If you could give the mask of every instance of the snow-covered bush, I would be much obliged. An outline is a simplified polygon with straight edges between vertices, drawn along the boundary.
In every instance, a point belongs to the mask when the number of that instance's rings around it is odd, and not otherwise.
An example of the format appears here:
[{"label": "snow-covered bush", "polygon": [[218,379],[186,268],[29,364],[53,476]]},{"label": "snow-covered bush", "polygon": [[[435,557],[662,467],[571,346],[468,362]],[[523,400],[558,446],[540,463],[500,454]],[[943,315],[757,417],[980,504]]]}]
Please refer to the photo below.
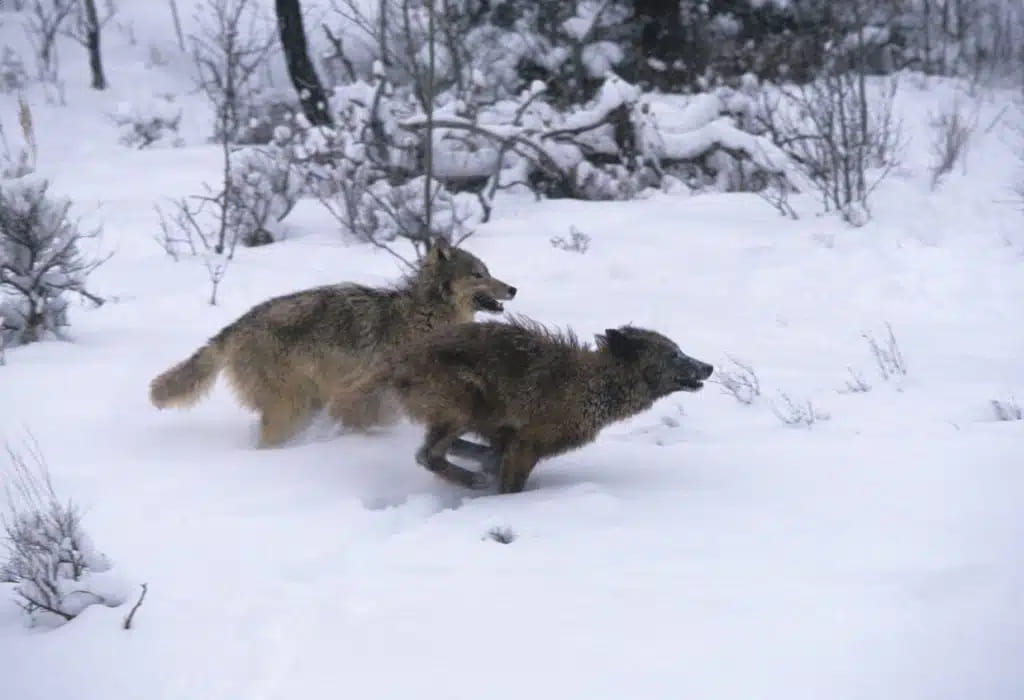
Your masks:
[{"label": "snow-covered bush", "polygon": [[1001,421],[1019,421],[1024,420],[1024,408],[1011,396],[1008,400],[1003,400],[993,399],[990,403],[996,420]]},{"label": "snow-covered bush", "polygon": [[815,407],[809,398],[799,403],[795,401],[786,393],[780,390],[779,395],[782,404],[777,404],[772,400],[771,408],[776,417],[785,425],[792,427],[801,427],[810,428],[816,423],[830,420],[831,416]]},{"label": "snow-covered bush", "polygon": [[759,379],[756,372],[751,365],[729,356],[730,361],[736,369],[725,369],[720,367],[716,372],[717,381],[721,387],[723,393],[730,395],[740,403],[750,406],[761,394],[761,388]]},{"label": "snow-covered bush", "polygon": [[849,377],[845,380],[843,387],[838,390],[838,393],[845,394],[868,393],[872,387],[864,378],[862,374],[851,367],[848,367],[848,373]]},{"label": "snow-covered bush", "polygon": [[161,216],[163,236],[160,244],[175,258],[187,251],[195,254],[199,249],[232,255],[236,245],[255,246],[267,244],[280,238],[277,226],[287,215],[304,193],[316,191],[310,187],[317,154],[310,155],[305,143],[315,141],[310,134],[321,131],[310,127],[301,112],[293,112],[286,118],[286,123],[277,126],[267,144],[236,147],[222,141],[223,169],[224,178],[219,188],[207,188],[207,193],[178,200],[174,205],[175,213]]},{"label": "snow-covered bush", "polygon": [[425,254],[431,240],[441,237],[456,246],[473,234],[472,223],[479,218],[479,208],[474,200],[463,195],[454,195],[438,183],[434,183],[430,195],[430,218],[428,223],[424,175],[394,186],[383,178],[368,184],[354,184],[344,187],[333,197],[321,197],[321,202],[339,224],[345,233],[357,239],[389,250],[401,257],[390,245],[397,240],[411,242],[418,258]]},{"label": "snow-covered bush", "polygon": [[885,381],[902,376],[906,376],[908,372],[907,365],[890,324],[886,323],[886,336],[883,343],[869,333],[863,333],[862,336],[867,343],[874,359],[881,378]]},{"label": "snow-covered bush", "polygon": [[[496,189],[525,184],[543,196],[588,199],[628,199],[659,185],[686,166],[703,174],[719,189],[753,188],[760,173],[762,182],[774,176],[801,190],[802,175],[793,160],[766,138],[744,131],[752,102],[743,94],[726,88],[691,98],[681,109],[641,93],[637,87],[611,73],[590,102],[562,112],[546,102],[544,85],[537,83],[514,100],[504,100],[481,110],[471,118],[456,113],[457,105],[443,107],[435,112],[435,174],[442,182],[484,182],[486,210]],[[419,114],[400,123],[403,128],[423,134],[427,119]]]},{"label": "snow-covered bush", "polygon": [[69,218],[70,200],[51,196],[47,192],[49,185],[47,180],[23,179],[0,182],[0,314],[5,318],[1,330],[7,346],[37,341],[49,333],[61,338],[63,328],[67,326],[68,293],[76,293],[97,305],[104,301],[86,290],[88,275],[108,258],[90,257],[81,249],[82,243],[99,237],[99,230],[85,230]]},{"label": "snow-covered bush", "polygon": [[0,93],[12,93],[22,90],[29,82],[28,72],[21,58],[9,45],[0,54]]},{"label": "snow-covered bush", "polygon": [[175,103],[172,95],[155,95],[151,98],[136,102],[123,102],[118,104],[116,112],[109,117],[120,127],[119,142],[129,147],[141,149],[153,146],[159,147],[166,146],[181,147],[185,142],[177,135],[183,109]]},{"label": "snow-covered bush", "polygon": [[231,183],[228,195],[228,228],[245,246],[255,246],[270,243],[279,238],[275,230],[276,226],[293,208],[303,190],[303,177],[292,161],[289,145],[283,137],[265,146],[248,146],[233,151],[230,156],[229,174]]},{"label": "snow-covered bush", "polygon": [[280,126],[293,123],[297,114],[301,114],[300,105],[294,97],[277,90],[258,89],[243,103],[239,106],[238,121],[239,125],[233,141],[238,144],[253,145],[273,143],[276,139],[276,134]]},{"label": "snow-covered bush", "polygon": [[[404,237],[419,243],[432,235],[461,238],[474,215],[488,221],[497,191],[507,188],[525,188],[540,196],[597,200],[635,198],[651,188],[664,187],[684,169],[696,174],[690,186],[757,190],[770,180],[797,191],[807,188],[797,164],[766,137],[750,133],[754,103],[751,89],[722,88],[688,99],[682,108],[666,110],[664,101],[643,95],[636,86],[607,70],[592,100],[569,108],[558,108],[542,82],[536,81],[513,97],[485,103],[460,98],[458,89],[442,92],[433,103],[433,118],[427,119],[414,83],[396,87],[386,78],[388,71],[379,63],[372,67],[372,78],[337,86],[330,99],[332,126],[312,127],[298,111],[277,126],[267,147],[233,155],[246,172],[232,177],[234,189],[260,190],[273,215],[254,217],[262,223],[286,214],[299,194],[310,194],[322,201],[350,235],[382,243]],[[414,193],[426,194],[422,182],[429,164],[432,175],[430,221]],[[266,226],[245,224],[241,228],[265,233]],[[428,120],[432,124],[433,138],[428,142]]]},{"label": "snow-covered bush", "polygon": [[[424,205],[425,185],[417,152],[419,142],[415,133],[399,128],[398,119],[416,113],[407,93],[397,97],[379,72],[373,84],[361,80],[335,89],[330,105],[334,126],[312,126],[300,111],[275,129],[270,145],[236,151],[232,157],[233,191],[237,199],[261,202],[259,209],[240,210],[241,230],[262,230],[288,213],[300,195],[307,194],[319,199],[347,235],[391,249],[388,245],[397,239],[411,240],[418,254],[429,239],[438,235],[456,243],[470,235],[469,222],[479,214],[477,204],[447,190],[442,182],[432,181],[429,226]],[[253,225],[262,221],[261,229]]]},{"label": "snow-covered bush", "polygon": [[591,240],[590,236],[576,228],[575,226],[570,226],[570,235],[568,239],[561,236],[552,237],[550,240],[551,245],[556,248],[568,252],[574,252],[580,254],[584,254],[588,251]]},{"label": "snow-covered bush", "polygon": [[341,188],[364,187],[381,177],[399,183],[417,175],[415,152],[417,142],[413,135],[404,133],[398,128],[397,119],[414,113],[409,94],[395,95],[390,84],[382,78],[382,67],[373,82],[359,81],[336,87],[331,97],[329,108],[335,126],[312,126],[302,113],[295,114],[289,122],[275,130],[274,141],[283,167],[297,168],[306,191],[313,196],[330,196],[338,193]]},{"label": "snow-covered bush", "polygon": [[159,244],[176,262],[184,255],[203,258],[211,284],[210,305],[217,304],[217,292],[238,245],[255,246],[268,244],[278,239],[276,232],[277,225],[291,210],[303,190],[303,175],[292,160],[293,150],[286,132],[282,131],[281,140],[262,147],[244,147],[233,150],[222,133],[222,180],[215,188],[204,182],[205,193],[172,200],[169,211],[156,206],[160,222]]},{"label": "snow-covered bush", "polygon": [[1,517],[6,555],[0,566],[0,581],[13,585],[12,591],[19,605],[33,623],[57,626],[73,619],[88,606],[98,604],[115,607],[123,602],[123,596],[102,577],[112,567],[109,559],[96,549],[82,526],[82,515],[75,502],[58,499],[47,466],[36,444],[32,443],[23,453],[7,445],[9,468],[5,484],[8,512]]}]

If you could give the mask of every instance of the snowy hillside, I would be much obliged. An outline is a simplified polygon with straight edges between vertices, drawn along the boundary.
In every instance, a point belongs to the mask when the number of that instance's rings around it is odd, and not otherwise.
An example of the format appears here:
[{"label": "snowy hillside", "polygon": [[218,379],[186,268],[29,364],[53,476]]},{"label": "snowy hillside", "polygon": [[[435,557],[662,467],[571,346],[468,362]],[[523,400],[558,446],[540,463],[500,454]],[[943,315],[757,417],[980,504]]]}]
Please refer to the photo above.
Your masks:
[{"label": "snowy hillside", "polygon": [[[224,382],[190,412],[156,411],[147,398],[147,383],[253,305],[274,295],[335,281],[387,284],[404,271],[387,252],[346,238],[315,199],[302,199],[282,222],[283,241],[238,250],[210,306],[208,270],[199,256],[172,260],[160,246],[158,206],[218,179],[221,153],[208,142],[212,113],[200,95],[189,95],[189,64],[164,37],[162,61],[150,61],[163,26],[132,3],[125,3],[133,32],[108,30],[105,48],[110,89],[90,91],[81,46],[63,42],[64,105],[48,85],[25,88],[38,144],[36,170],[88,225],[103,225],[99,251],[114,255],[89,278],[89,290],[108,301],[99,308],[73,300],[67,341],[51,339],[6,349],[0,371],[0,439],[24,454],[31,434],[45,457],[57,495],[82,506],[84,528],[111,565],[95,581],[118,606],[91,605],[65,625],[29,624],[10,583],[0,584],[0,696],[21,700],[399,699],[544,699],[1013,700],[1024,693],[1024,350],[1024,216],[1010,201],[1023,173],[1015,149],[1021,112],[1010,90],[969,90],[956,81],[902,72],[895,104],[907,141],[902,161],[873,192],[870,221],[858,228],[818,211],[811,195],[793,195],[794,221],[755,193],[651,192],[630,201],[543,200],[507,193],[464,245],[520,293],[505,308],[587,337],[626,323],[655,328],[718,371],[703,392],[670,396],[642,415],[607,429],[591,446],[539,464],[525,492],[506,496],[469,492],[440,481],[413,461],[422,430],[407,422],[369,435],[343,434],[324,418],[280,449],[255,449],[257,418],[239,407]],[[166,91],[181,110],[180,142],[139,150],[120,144],[112,113],[137,109]],[[977,121],[965,159],[933,189],[930,120],[958,94]],[[17,97],[0,93],[0,115],[7,139],[17,141]],[[551,245],[575,229],[590,238],[583,253]],[[121,627],[144,582],[148,591],[128,631]],[[0,42],[25,42],[5,17]],[[670,118],[681,99],[664,97],[658,108]]]}]

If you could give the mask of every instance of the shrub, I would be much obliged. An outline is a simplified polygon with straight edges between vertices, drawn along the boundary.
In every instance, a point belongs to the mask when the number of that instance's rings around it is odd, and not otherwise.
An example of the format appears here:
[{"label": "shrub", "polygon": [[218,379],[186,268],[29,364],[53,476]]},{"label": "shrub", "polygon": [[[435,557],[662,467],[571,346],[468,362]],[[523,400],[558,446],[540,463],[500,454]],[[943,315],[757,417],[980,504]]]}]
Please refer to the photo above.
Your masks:
[{"label": "shrub", "polygon": [[70,200],[48,196],[48,181],[23,178],[0,185],[0,314],[4,319],[0,332],[6,346],[38,341],[48,333],[62,338],[62,329],[67,326],[68,292],[75,293],[100,306],[103,300],[85,289],[88,275],[108,258],[88,257],[81,249],[82,241],[99,238],[99,230],[85,231],[69,218]]},{"label": "shrub", "polygon": [[34,440],[25,455],[8,445],[7,452],[11,467],[6,486],[9,514],[1,519],[7,558],[0,567],[0,581],[14,584],[13,591],[20,606],[33,623],[61,624],[74,618],[88,606],[98,604],[114,607],[124,601],[116,593],[104,592],[92,575],[108,571],[112,567],[106,556],[96,550],[82,526],[81,511],[71,500],[64,502],[57,497],[47,466]]},{"label": "shrub", "polygon": [[177,135],[182,112],[171,96],[159,95],[150,100],[137,103],[121,103],[111,118],[120,128],[119,142],[126,146],[141,149],[153,146],[182,146],[184,141]]}]

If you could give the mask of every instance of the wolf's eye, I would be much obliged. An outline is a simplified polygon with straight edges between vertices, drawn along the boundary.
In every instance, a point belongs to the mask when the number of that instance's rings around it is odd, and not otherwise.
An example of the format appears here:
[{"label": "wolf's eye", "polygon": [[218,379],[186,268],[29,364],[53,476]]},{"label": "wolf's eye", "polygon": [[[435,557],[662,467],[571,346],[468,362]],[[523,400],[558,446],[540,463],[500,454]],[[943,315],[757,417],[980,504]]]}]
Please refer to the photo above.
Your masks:
[{"label": "wolf's eye", "polygon": [[481,279],[484,277],[483,273],[476,271],[475,271],[470,274],[474,278]]}]

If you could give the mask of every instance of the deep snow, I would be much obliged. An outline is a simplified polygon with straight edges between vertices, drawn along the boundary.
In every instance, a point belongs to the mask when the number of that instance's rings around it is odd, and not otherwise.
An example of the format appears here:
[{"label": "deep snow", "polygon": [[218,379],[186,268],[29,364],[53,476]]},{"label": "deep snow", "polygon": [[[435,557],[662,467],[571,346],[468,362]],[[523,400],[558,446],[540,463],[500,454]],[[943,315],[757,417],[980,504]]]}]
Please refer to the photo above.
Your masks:
[{"label": "deep snow", "polygon": [[[127,609],[95,606],[57,630],[28,629],[12,601],[0,600],[0,686],[5,697],[33,700],[276,698],[652,698],[1007,699],[1024,697],[1024,515],[1024,422],[994,422],[989,400],[1024,397],[1024,243],[1019,212],[1004,204],[1015,165],[1003,126],[977,136],[964,173],[958,169],[935,193],[928,192],[926,114],[952,93],[950,83],[905,84],[899,101],[911,140],[903,167],[878,189],[869,226],[849,230],[832,217],[785,220],[754,195],[658,196],[626,203],[499,201],[494,219],[465,244],[521,293],[507,308],[587,335],[630,321],[676,337],[684,351],[729,370],[728,353],[757,369],[764,395],[746,407],[711,385],[701,394],[668,398],[634,420],[607,429],[592,446],[539,465],[526,492],[512,496],[472,495],[437,480],[411,460],[420,430],[407,424],[371,436],[341,435],[322,422],[279,450],[254,450],[255,417],[238,408],[224,386],[188,413],[157,412],[146,400],[147,381],[244,310],[271,295],[331,281],[385,282],[400,272],[390,256],[344,241],[316,204],[303,201],[288,219],[289,239],[262,249],[240,251],[221,288],[221,305],[208,307],[206,271],[198,261],[173,262],[157,247],[154,202],[190,193],[217,176],[217,150],[194,143],[205,111],[188,101],[189,147],[136,152],[120,146],[106,114],[159,78],[174,88],[187,81],[142,67],[145,45],[128,46],[113,33],[108,46],[109,95],[88,92],[78,62],[65,58],[68,106],[48,106],[32,92],[43,172],[89,221],[102,222],[115,257],[92,276],[94,291],[113,300],[101,309],[74,309],[71,342],[47,342],[9,351],[0,373],[0,438],[17,443],[29,428],[43,447],[59,492],[87,506],[86,528],[128,588],[147,581],[150,591],[130,633],[119,628]],[[881,337],[890,322],[910,371],[898,381],[881,381],[861,332]],[[783,426],[770,408],[780,390],[829,416],[808,429]],[[548,238],[567,234],[572,224],[593,238],[584,256],[553,249]],[[868,393],[839,394],[851,366],[873,385]],[[492,527],[510,528],[517,538],[505,546],[485,537]],[[990,124],[1004,104],[988,97],[979,123]],[[10,125],[11,98],[3,97],[1,117]]]}]

